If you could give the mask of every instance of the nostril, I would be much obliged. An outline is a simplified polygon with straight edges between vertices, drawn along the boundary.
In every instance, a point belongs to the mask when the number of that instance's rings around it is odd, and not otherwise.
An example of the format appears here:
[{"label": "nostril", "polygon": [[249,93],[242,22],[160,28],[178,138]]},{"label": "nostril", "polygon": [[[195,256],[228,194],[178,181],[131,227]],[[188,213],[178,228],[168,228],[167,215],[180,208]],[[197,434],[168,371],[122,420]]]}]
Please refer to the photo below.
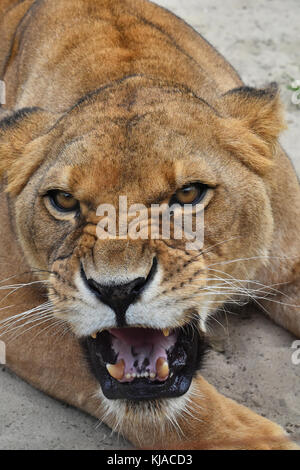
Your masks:
[{"label": "nostril", "polygon": [[126,284],[122,284],[118,285],[114,284],[110,285],[102,285],[98,283],[92,279],[88,279],[87,283],[92,291],[97,294],[97,295],[103,302],[107,303],[111,300],[115,299],[121,301],[127,301],[132,303],[135,299],[142,291],[148,279],[142,278],[138,278]]},{"label": "nostril", "polygon": [[101,294],[101,287],[97,282],[92,279],[87,279],[87,281],[86,281],[91,290],[95,292],[96,293]]},{"label": "nostril", "polygon": [[109,298],[128,299],[131,297],[139,295],[148,280],[142,277],[134,280],[128,283],[118,285],[114,284],[108,285],[104,285],[98,284],[95,280],[91,279],[87,279],[86,281],[91,290],[99,296],[104,301]]},{"label": "nostril", "polygon": [[130,283],[128,285],[128,294],[132,294],[136,295],[140,294],[140,293],[146,284],[147,283],[147,279],[143,277],[136,279]]},{"label": "nostril", "polygon": [[143,288],[145,284],[145,278],[143,278],[144,280],[139,283],[136,287],[132,289],[132,293],[136,295],[138,295],[141,291]]},{"label": "nostril", "polygon": [[100,284],[93,279],[89,279],[88,280],[82,265],[81,268],[81,276],[85,283],[94,294],[105,304],[111,307],[115,312],[117,317],[118,325],[123,326],[126,324],[125,319],[125,313],[130,304],[137,300],[139,296],[145,287],[153,278],[157,270],[157,259],[154,257],[151,269],[148,274],[147,278],[141,277],[135,279],[129,283],[116,285],[117,284],[106,285]]}]

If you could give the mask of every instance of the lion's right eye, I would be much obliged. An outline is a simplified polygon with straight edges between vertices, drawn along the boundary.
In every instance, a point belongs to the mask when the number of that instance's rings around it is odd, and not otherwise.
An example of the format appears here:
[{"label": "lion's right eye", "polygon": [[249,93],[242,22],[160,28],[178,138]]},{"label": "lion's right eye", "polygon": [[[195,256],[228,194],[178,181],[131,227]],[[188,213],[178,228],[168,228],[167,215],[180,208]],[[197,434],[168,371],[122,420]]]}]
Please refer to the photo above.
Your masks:
[{"label": "lion's right eye", "polygon": [[54,208],[62,212],[77,212],[79,209],[79,201],[72,196],[71,194],[58,190],[48,191],[47,195]]},{"label": "lion's right eye", "polygon": [[208,186],[204,184],[198,183],[191,183],[177,190],[173,197],[172,197],[170,205],[175,204],[179,204],[183,206],[186,204],[191,205],[195,205],[202,201],[206,194],[208,190]]}]

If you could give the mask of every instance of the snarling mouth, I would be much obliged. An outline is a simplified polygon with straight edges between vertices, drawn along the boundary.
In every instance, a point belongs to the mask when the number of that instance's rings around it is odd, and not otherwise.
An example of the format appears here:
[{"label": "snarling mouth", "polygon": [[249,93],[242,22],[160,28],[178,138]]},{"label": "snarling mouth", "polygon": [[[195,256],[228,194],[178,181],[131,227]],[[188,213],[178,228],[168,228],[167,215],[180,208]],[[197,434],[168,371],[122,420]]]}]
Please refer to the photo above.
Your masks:
[{"label": "snarling mouth", "polygon": [[199,368],[205,349],[205,341],[191,323],[179,329],[171,330],[166,329],[162,330],[146,328],[116,328],[100,332],[86,339],[86,346],[93,372],[100,383],[104,395],[110,399],[146,400],[176,397],[183,395],[188,391],[193,377]]}]

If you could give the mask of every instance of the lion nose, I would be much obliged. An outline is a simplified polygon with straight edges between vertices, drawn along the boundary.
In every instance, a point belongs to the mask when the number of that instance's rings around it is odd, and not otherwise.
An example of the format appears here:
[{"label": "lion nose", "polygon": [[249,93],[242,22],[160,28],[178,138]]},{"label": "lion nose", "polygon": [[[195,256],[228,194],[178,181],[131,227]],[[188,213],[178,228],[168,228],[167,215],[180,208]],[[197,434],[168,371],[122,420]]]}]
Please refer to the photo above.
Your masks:
[{"label": "lion nose", "polygon": [[107,285],[103,285],[97,282],[93,279],[87,279],[85,273],[82,273],[91,291],[105,304],[112,308],[115,313],[118,327],[126,326],[126,312],[130,304],[134,303],[137,300],[141,293],[152,279],[157,269],[157,259],[154,257],[152,265],[147,277],[139,277],[127,283],[116,285],[117,284]]}]

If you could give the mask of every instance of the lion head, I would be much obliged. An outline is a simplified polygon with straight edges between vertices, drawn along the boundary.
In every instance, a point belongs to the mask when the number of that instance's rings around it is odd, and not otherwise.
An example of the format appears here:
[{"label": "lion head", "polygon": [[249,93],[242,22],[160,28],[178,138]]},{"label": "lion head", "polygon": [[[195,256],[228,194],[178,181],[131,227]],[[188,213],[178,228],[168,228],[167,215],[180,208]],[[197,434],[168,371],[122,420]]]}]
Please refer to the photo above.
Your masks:
[{"label": "lion head", "polygon": [[[165,399],[185,395],[198,369],[202,354],[202,337],[208,318],[230,299],[245,292],[246,283],[252,279],[268,252],[273,234],[273,222],[269,187],[265,180],[277,151],[277,138],[282,126],[281,109],[276,86],[261,91],[244,87],[228,92],[211,105],[184,87],[139,76],[130,76],[103,87],[87,96],[66,112],[58,115],[39,108],[22,109],[8,115],[0,122],[0,171],[10,200],[18,240],[30,266],[46,284],[53,307],[53,315],[67,322],[75,334],[86,346],[94,374],[101,384],[102,392],[108,400],[123,399],[130,401]],[[120,196],[126,196],[129,205],[140,204],[149,207],[153,204],[189,204],[194,217],[200,203],[204,216],[204,244],[200,250],[188,250],[184,239],[136,238],[101,239],[97,236],[98,208],[102,203],[118,207]]]}]

